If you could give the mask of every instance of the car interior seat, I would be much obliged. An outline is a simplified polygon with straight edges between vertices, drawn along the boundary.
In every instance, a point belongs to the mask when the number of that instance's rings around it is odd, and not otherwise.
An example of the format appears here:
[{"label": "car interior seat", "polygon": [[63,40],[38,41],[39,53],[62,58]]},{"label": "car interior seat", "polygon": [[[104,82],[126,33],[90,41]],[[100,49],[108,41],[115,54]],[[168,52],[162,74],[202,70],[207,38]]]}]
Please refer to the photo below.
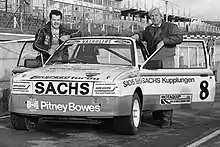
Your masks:
[{"label": "car interior seat", "polygon": [[87,46],[82,46],[79,50],[79,51],[76,57],[77,58],[86,62],[90,64],[98,64],[97,56],[97,52],[94,45],[85,45]]}]

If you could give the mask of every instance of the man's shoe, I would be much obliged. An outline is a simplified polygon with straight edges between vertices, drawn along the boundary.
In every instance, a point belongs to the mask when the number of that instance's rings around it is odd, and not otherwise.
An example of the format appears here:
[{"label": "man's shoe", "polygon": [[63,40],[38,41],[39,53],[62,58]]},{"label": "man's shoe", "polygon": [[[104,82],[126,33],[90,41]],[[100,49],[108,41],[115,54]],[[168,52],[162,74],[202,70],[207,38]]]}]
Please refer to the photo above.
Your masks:
[{"label": "man's shoe", "polygon": [[163,128],[168,128],[172,125],[172,121],[171,120],[169,121],[163,121],[165,120],[161,121],[160,127]]}]

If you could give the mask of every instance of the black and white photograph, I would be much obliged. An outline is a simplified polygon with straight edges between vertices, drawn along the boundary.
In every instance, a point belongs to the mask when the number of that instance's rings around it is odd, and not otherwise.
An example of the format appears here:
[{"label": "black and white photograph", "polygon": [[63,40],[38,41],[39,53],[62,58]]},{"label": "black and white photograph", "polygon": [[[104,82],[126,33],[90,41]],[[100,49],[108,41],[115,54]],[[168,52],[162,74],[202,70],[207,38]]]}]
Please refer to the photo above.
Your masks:
[{"label": "black and white photograph", "polygon": [[0,0],[0,7],[0,147],[220,147],[220,11],[219,7],[220,1],[213,0],[82,0]]}]

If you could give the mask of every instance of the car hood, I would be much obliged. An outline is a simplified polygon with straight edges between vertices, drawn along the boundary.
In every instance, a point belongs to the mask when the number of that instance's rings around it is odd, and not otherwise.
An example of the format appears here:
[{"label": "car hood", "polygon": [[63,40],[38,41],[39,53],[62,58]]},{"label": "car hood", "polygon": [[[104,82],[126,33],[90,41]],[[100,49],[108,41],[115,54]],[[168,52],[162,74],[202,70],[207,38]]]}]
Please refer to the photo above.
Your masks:
[{"label": "car hood", "polygon": [[39,68],[22,73],[15,77],[14,80],[37,80],[35,81],[42,80],[53,80],[78,81],[114,81],[115,78],[123,73],[133,69],[135,68],[131,66],[111,65],[83,64],[85,65],[79,64],[55,64],[57,65],[52,65]]}]

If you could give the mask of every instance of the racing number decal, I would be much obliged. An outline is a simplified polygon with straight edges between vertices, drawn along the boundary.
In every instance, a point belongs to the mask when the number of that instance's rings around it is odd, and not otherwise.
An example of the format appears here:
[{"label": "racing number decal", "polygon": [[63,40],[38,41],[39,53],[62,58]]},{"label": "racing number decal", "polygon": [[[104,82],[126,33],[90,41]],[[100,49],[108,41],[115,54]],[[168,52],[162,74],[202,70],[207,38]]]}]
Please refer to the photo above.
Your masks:
[{"label": "racing number decal", "polygon": [[200,84],[200,91],[201,89],[200,94],[200,98],[201,100],[205,100],[209,95],[208,86],[209,85],[207,81],[202,81]]}]

